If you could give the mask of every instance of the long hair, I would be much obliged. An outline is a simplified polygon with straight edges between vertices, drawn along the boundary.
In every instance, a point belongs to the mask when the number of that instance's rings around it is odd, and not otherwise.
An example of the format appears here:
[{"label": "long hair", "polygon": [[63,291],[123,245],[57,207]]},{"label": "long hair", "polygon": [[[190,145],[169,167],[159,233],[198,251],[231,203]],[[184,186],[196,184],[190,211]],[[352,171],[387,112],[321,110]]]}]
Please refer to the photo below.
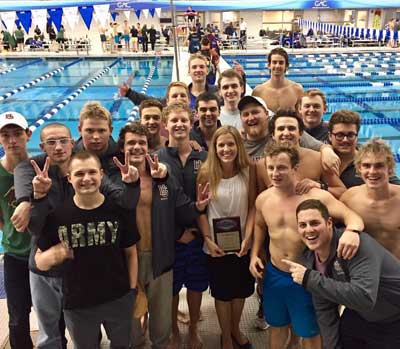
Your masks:
[{"label": "long hair", "polygon": [[217,189],[223,174],[221,163],[217,155],[216,144],[219,137],[223,135],[230,134],[234,138],[237,148],[237,155],[235,159],[234,167],[237,172],[243,175],[247,178],[248,171],[246,171],[250,165],[250,161],[246,152],[242,138],[239,132],[235,127],[229,126],[222,126],[216,130],[212,138],[208,153],[207,159],[201,166],[198,176],[199,182],[206,183],[204,182],[209,182],[210,186],[210,191],[213,197],[217,197]]}]

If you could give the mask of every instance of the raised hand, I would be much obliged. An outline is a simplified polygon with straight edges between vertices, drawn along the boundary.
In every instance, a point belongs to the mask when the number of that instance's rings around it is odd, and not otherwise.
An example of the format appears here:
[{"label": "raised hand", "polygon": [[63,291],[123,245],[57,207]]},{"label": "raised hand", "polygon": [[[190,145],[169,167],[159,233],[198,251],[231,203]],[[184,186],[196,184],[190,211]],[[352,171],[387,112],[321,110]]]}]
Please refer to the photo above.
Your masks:
[{"label": "raised hand", "polygon": [[32,181],[33,190],[34,194],[34,199],[39,199],[45,197],[50,189],[52,184],[52,180],[51,180],[48,175],[48,171],[50,164],[50,160],[47,156],[44,166],[42,170],[38,165],[35,160],[31,160],[31,164],[36,174]]},{"label": "raised hand", "polygon": [[134,166],[129,164],[129,151],[125,151],[125,157],[124,164],[119,161],[117,157],[113,157],[113,160],[116,166],[120,169],[122,181],[126,183],[132,183],[136,182],[139,178],[139,174],[138,169]]},{"label": "raised hand", "polygon": [[207,183],[204,185],[200,183],[199,183],[197,187],[197,197],[196,206],[199,211],[203,211],[207,206],[211,198],[209,190],[209,183]]},{"label": "raised hand", "polygon": [[119,94],[120,96],[125,97],[131,85],[133,79],[133,75],[131,73],[126,81],[121,84],[123,85],[118,86]]},{"label": "raised hand", "polygon": [[146,154],[146,159],[148,162],[150,169],[151,176],[154,178],[158,178],[160,179],[165,178],[168,172],[167,168],[165,164],[159,162],[157,153],[154,156],[154,161],[151,157],[150,154]]}]

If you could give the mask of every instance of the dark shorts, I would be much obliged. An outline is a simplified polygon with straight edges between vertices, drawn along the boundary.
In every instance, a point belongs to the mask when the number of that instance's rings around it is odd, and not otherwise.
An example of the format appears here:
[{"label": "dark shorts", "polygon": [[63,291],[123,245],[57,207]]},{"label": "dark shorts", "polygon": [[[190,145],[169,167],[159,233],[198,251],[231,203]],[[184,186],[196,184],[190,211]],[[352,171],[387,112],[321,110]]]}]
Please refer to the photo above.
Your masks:
[{"label": "dark shorts", "polygon": [[100,34],[100,36],[101,42],[105,42],[106,40],[106,35],[104,34]]},{"label": "dark shorts", "polygon": [[221,301],[230,301],[236,298],[249,298],[254,292],[255,281],[249,270],[250,259],[249,255],[239,257],[234,254],[230,254],[222,257],[214,257],[208,256],[208,264],[210,276],[210,288],[212,297]]},{"label": "dark shorts", "polygon": [[175,260],[173,268],[173,296],[177,295],[184,285],[188,289],[193,291],[202,292],[208,288],[209,282],[209,277],[207,265],[207,256],[203,251],[203,239],[197,238],[188,244],[176,243],[175,246]]},{"label": "dark shorts", "polygon": [[21,44],[24,43],[24,38],[17,38],[16,40],[17,44]]},{"label": "dark shorts", "polygon": [[291,324],[296,334],[301,337],[306,338],[310,338],[319,334],[319,328],[317,322],[315,311],[313,306],[311,294],[302,287],[293,281],[291,274],[278,269],[270,263],[267,263],[264,279],[264,286],[263,291],[264,295],[263,299],[264,315],[267,322],[274,327],[282,327]]}]

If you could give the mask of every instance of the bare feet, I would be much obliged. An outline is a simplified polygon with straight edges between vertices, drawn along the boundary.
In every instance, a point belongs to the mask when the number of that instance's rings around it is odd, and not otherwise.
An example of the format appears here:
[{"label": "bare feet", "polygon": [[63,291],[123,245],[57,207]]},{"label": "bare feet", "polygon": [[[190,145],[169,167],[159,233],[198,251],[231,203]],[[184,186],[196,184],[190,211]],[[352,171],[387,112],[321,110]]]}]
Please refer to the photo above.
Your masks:
[{"label": "bare feet", "polygon": [[167,349],[179,349],[181,346],[181,338],[179,332],[177,333],[173,333],[170,339],[170,341],[168,345]]},{"label": "bare feet", "polygon": [[204,346],[203,345],[197,332],[197,328],[195,328],[189,327],[189,349],[200,349]]}]

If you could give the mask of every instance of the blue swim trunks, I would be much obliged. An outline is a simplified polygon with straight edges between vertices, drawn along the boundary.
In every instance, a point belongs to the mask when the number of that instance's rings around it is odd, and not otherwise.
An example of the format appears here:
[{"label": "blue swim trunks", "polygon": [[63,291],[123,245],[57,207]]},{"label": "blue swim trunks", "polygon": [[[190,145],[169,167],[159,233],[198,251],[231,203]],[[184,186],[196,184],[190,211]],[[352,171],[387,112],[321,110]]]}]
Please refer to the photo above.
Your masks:
[{"label": "blue swim trunks", "polygon": [[124,39],[127,43],[130,39],[130,38],[129,34],[125,34],[124,37]]},{"label": "blue swim trunks", "polygon": [[173,295],[177,295],[184,285],[188,289],[193,291],[202,292],[208,288],[209,282],[209,278],[207,256],[203,251],[203,238],[197,238],[188,244],[184,244],[176,242],[175,247],[175,260],[173,268]]},{"label": "blue swim trunks", "polygon": [[296,335],[305,338],[310,338],[319,334],[319,328],[317,322],[315,311],[313,306],[311,294],[305,290],[299,285],[294,282],[290,273],[284,272],[278,269],[270,263],[267,263],[265,272],[263,293],[264,297],[263,301],[264,315],[267,322],[274,327],[282,327],[291,324]]}]

